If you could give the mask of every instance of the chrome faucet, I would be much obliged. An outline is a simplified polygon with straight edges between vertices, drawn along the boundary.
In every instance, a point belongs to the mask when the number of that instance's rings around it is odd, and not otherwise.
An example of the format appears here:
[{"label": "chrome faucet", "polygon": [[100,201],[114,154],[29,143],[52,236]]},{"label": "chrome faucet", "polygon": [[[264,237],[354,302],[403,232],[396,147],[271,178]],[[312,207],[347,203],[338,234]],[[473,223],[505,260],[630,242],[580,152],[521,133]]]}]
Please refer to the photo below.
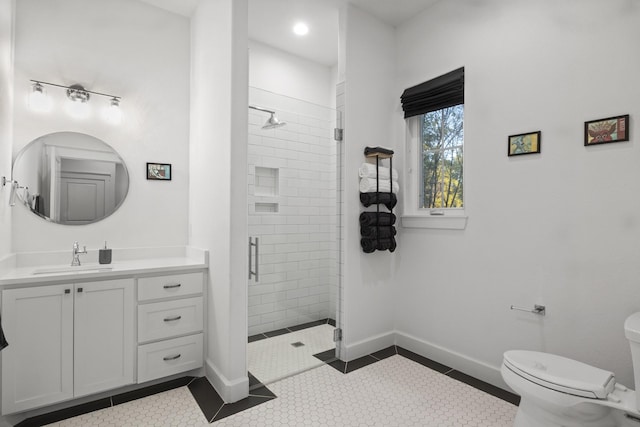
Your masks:
[{"label": "chrome faucet", "polygon": [[81,264],[79,257],[80,254],[85,254],[87,253],[86,246],[84,246],[82,251],[79,250],[79,244],[76,240],[73,244],[72,253],[72,259],[71,266],[80,266]]}]

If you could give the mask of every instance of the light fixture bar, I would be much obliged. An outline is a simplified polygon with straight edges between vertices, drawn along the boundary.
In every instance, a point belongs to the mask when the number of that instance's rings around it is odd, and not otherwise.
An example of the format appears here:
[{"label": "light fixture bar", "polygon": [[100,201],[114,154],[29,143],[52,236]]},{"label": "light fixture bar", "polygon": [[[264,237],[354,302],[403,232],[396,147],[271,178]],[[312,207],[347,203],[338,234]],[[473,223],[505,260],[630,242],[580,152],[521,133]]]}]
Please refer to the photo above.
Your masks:
[{"label": "light fixture bar", "polygon": [[[37,83],[42,85],[46,85],[67,89],[77,89],[77,85],[69,86],[61,85],[53,83],[46,82],[39,80],[29,80],[32,82]],[[92,91],[86,89],[82,89],[86,92],[97,95],[111,98],[115,98],[115,99],[119,100],[123,97]]]}]

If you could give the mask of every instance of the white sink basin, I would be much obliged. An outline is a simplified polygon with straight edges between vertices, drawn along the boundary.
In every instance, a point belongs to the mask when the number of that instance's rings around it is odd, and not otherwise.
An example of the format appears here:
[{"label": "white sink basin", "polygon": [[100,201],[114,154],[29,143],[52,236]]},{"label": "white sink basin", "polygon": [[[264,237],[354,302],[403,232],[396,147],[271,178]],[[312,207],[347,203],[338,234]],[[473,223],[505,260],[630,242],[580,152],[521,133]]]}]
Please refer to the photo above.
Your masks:
[{"label": "white sink basin", "polygon": [[92,265],[81,266],[73,266],[53,267],[37,269],[33,271],[33,275],[48,274],[74,273],[79,272],[101,272],[110,271],[114,268],[112,266]]}]

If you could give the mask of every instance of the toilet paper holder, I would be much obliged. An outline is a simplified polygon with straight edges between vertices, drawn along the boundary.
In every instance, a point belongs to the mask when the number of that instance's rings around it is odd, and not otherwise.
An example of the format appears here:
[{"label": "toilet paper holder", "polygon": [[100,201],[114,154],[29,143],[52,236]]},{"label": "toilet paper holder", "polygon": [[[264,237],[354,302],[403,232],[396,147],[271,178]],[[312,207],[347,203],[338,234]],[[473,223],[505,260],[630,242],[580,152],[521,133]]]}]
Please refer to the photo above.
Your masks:
[{"label": "toilet paper holder", "polygon": [[542,305],[535,304],[533,309],[519,307],[512,305],[510,307],[511,310],[515,310],[528,312],[543,316],[547,315],[546,314],[546,306]]}]

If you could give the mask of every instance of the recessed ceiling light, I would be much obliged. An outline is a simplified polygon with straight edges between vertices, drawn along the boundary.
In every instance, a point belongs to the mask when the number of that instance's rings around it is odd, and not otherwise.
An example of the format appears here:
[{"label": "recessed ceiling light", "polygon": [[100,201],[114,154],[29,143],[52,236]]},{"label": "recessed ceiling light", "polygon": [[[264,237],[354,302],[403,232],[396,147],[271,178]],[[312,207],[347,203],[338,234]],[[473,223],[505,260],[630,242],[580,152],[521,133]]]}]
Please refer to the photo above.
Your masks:
[{"label": "recessed ceiling light", "polygon": [[308,26],[304,23],[303,22],[299,22],[294,25],[293,30],[294,33],[300,36],[306,35],[309,31],[309,30]]}]

